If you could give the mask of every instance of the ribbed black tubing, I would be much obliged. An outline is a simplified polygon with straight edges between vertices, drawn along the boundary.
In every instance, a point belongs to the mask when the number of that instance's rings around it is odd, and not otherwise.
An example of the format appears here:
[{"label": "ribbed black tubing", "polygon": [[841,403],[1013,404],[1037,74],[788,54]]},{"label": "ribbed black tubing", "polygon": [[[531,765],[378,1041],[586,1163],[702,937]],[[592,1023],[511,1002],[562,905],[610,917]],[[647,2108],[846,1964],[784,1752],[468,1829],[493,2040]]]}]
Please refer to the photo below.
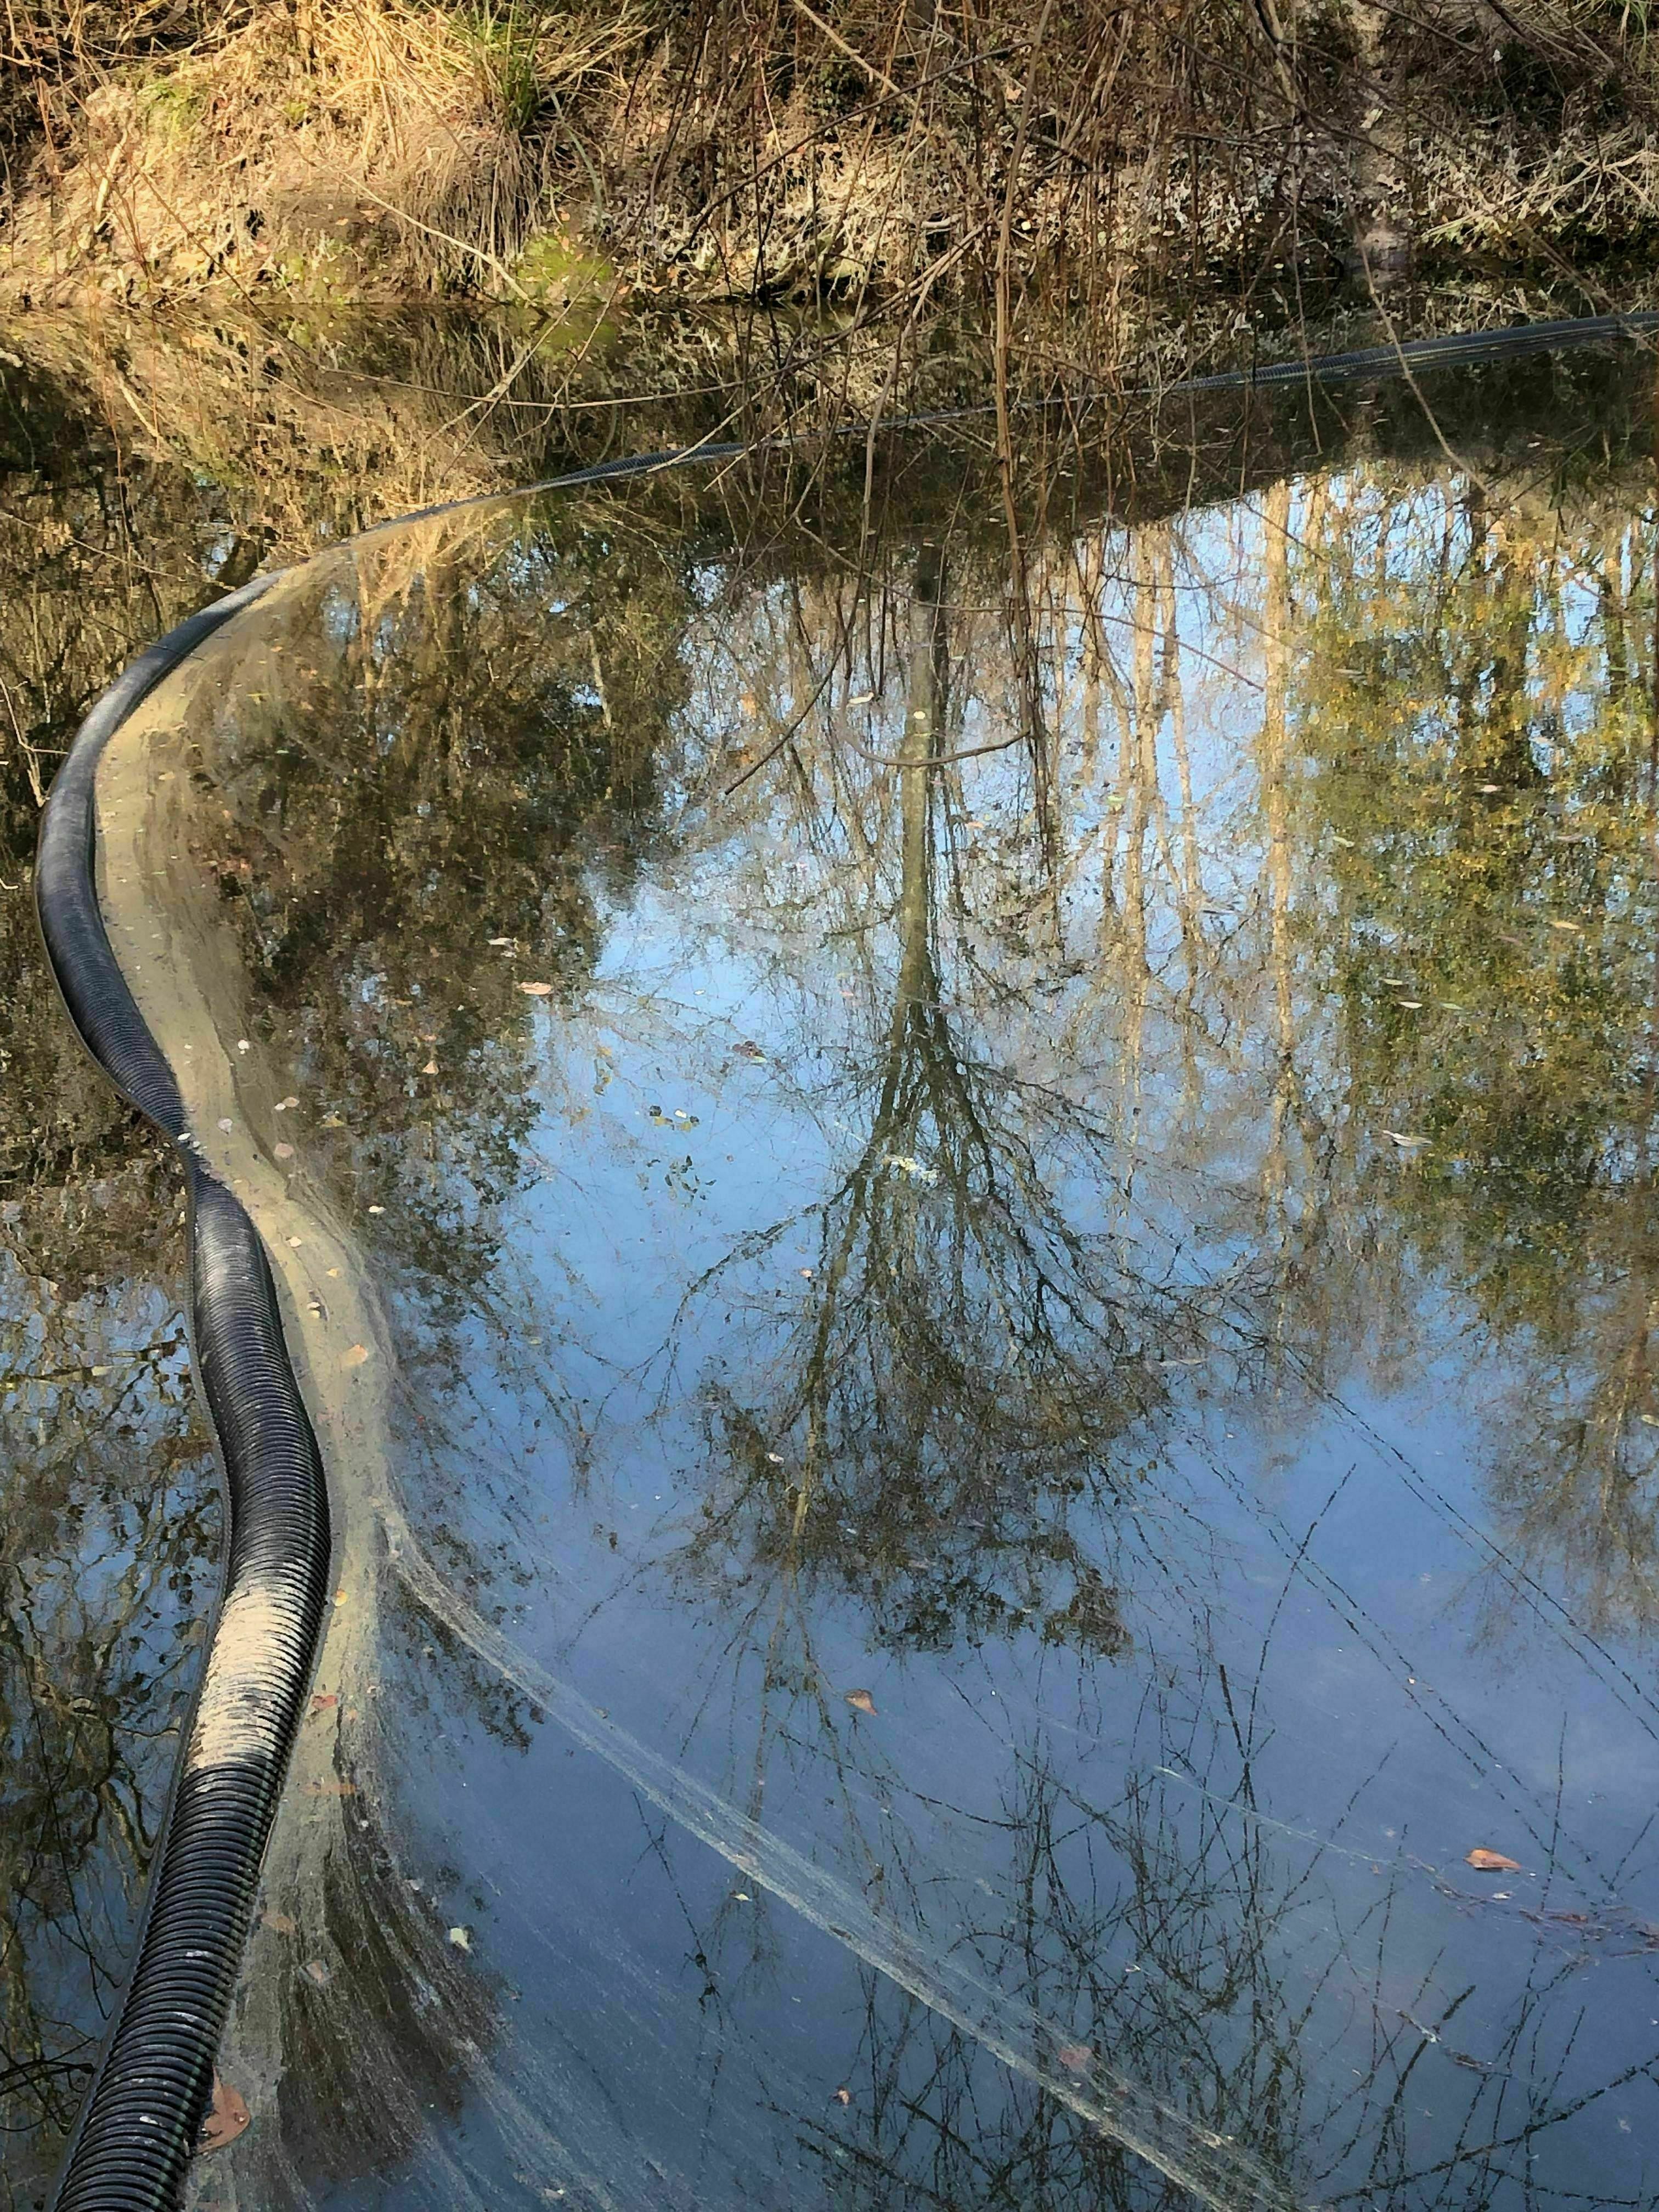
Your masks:
[{"label": "ribbed black tubing", "polygon": [[251,1922],[258,1876],[319,1643],[328,1586],[330,1519],[321,1457],[283,1341],[274,1279],[254,1225],[239,1200],[205,1169],[191,1142],[177,1082],[116,963],[97,902],[94,781],[105,744],[145,695],[200,641],[267,586],[264,577],[180,625],[136,661],[87,717],[55,783],[43,818],[35,879],[37,910],[50,960],[72,1019],[91,1054],[125,1096],[179,1147],[189,1199],[191,1328],[197,1365],[224,1465],[229,1535],[221,1605],[148,1897],[135,1965],[70,2141],[52,2202],[59,2212],[175,2212],[210,2093],[214,2063]]},{"label": "ribbed black tubing", "polygon": [[[100,2053],[57,2182],[53,2212],[175,2212],[210,2094],[215,2059],[249,1929],[259,1873],[317,1650],[328,1587],[330,1521],[322,1461],[283,1340],[274,1279],[256,1230],[239,1200],[208,1172],[193,1146],[176,1079],[119,970],[104,927],[95,888],[94,775],[104,744],[152,688],[205,638],[272,584],[267,574],[179,625],[135,661],[88,714],[55,781],[43,818],[35,874],[36,906],[50,961],[71,1017],[91,1054],[125,1096],[180,1149],[189,1197],[191,1340],[227,1477],[228,1541],[223,1596],[146,1905],[135,1966]],[[1520,325],[1216,373],[1165,386],[1159,397],[1389,377],[1654,331],[1659,315],[1642,313]],[[715,441],[672,451],[621,456],[525,489],[525,495],[735,458],[754,446]],[[888,431],[936,426],[990,411],[969,406],[888,421]],[[799,441],[785,436],[757,442],[781,449]]]}]

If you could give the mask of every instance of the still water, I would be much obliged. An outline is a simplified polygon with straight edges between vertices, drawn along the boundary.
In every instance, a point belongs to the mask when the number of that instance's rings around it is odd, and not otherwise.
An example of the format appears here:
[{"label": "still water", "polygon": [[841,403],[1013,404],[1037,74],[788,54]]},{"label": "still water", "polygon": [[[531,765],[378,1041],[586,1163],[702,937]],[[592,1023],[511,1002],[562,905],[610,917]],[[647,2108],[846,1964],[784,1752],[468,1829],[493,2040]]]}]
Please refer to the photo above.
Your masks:
[{"label": "still water", "polygon": [[[100,771],[101,884],[113,942],[216,1161],[266,1236],[334,1481],[341,1537],[330,1630],[223,2065],[253,2124],[196,2167],[200,2206],[979,2208],[1644,2205],[1659,2201],[1659,744],[1650,362],[1630,351],[1061,435],[1039,425],[1007,480],[977,432],[457,509],[333,549],[291,573],[147,702]],[[173,1188],[20,966],[3,1270],[5,2123],[11,2203],[35,2201],[123,1960],[213,1584],[217,1510],[179,1323]]]}]

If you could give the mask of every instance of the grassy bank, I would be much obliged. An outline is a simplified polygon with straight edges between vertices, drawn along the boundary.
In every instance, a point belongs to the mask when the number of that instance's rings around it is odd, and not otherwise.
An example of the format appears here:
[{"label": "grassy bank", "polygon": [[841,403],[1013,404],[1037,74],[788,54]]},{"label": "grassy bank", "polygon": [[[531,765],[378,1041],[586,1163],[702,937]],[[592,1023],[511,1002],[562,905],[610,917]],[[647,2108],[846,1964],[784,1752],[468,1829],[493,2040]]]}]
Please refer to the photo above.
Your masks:
[{"label": "grassy bank", "polygon": [[16,309],[102,296],[149,307],[204,295],[387,300],[466,291],[532,306],[645,299],[808,301],[913,330],[946,306],[986,319],[1005,341],[1081,359],[1181,299],[1216,298],[1251,318],[1300,316],[1340,285],[1480,270],[1582,276],[1648,252],[1659,212],[1659,46],[1650,50],[1645,9],[1613,0],[962,0],[958,7],[872,0],[629,0],[605,12],[524,0],[7,0],[0,92],[0,301]]}]

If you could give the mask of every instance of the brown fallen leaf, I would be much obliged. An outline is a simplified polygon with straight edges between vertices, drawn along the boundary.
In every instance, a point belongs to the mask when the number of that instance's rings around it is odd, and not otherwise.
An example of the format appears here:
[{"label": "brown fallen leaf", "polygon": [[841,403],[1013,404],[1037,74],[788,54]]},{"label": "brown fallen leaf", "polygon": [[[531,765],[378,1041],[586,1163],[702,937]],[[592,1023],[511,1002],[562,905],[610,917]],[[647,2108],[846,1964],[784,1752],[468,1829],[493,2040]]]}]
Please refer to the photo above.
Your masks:
[{"label": "brown fallen leaf", "polygon": [[535,997],[545,997],[551,994],[553,988],[550,983],[540,981],[520,981],[517,987],[523,994]]},{"label": "brown fallen leaf", "polygon": [[240,2093],[214,2074],[212,2100],[202,2125],[197,2145],[198,2154],[218,2150],[234,2141],[250,2125],[250,2112]]},{"label": "brown fallen leaf", "polygon": [[440,1072],[439,1065],[435,1060],[431,1060],[422,1067],[422,1073],[430,1076],[436,1076]]},{"label": "brown fallen leaf", "polygon": [[1055,2054],[1059,2063],[1071,2073],[1079,2074],[1085,2072],[1092,2063],[1094,2054],[1091,2047],[1079,2044],[1068,2044],[1059,2047]]},{"label": "brown fallen leaf", "polygon": [[843,2106],[849,2106],[852,2100],[850,2090],[844,2086],[837,2088],[834,2094],[834,2100]]},{"label": "brown fallen leaf", "polygon": [[331,1979],[330,1970],[325,1962],[319,1960],[307,1961],[304,1971],[318,1987],[326,1987]]},{"label": "brown fallen leaf", "polygon": [[343,1364],[348,1367],[356,1367],[366,1362],[370,1356],[368,1348],[361,1343],[352,1346],[343,1356]]},{"label": "brown fallen leaf", "polygon": [[846,1693],[846,1702],[856,1711],[872,1717],[876,1717],[877,1710],[871,1692],[864,1689],[858,1689]]},{"label": "brown fallen leaf", "polygon": [[263,1924],[276,1934],[286,1936],[297,1933],[297,1922],[290,1917],[280,1912],[267,1911],[263,1916]]},{"label": "brown fallen leaf", "polygon": [[295,1155],[295,1147],[291,1145],[284,1142],[276,1144],[273,1148],[276,1158],[279,1159],[292,1158]]},{"label": "brown fallen leaf", "polygon": [[1467,1854],[1466,1863],[1479,1871],[1499,1873],[1521,1871],[1519,1863],[1505,1855],[1481,1847],[1475,1847]]},{"label": "brown fallen leaf", "polygon": [[325,1782],[310,1782],[302,1785],[301,1794],[312,1797],[349,1797],[356,1795],[356,1786],[352,1781],[331,1780]]},{"label": "brown fallen leaf", "polygon": [[319,1712],[337,1706],[337,1693],[316,1693],[311,1700],[313,1712]]}]

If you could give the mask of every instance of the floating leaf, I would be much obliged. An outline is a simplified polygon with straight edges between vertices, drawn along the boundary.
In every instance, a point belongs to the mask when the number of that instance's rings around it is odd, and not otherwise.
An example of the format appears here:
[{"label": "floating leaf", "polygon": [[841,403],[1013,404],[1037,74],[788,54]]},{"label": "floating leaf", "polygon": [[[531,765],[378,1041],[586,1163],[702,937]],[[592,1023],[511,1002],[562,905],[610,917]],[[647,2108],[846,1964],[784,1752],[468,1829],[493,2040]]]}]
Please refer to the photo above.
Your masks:
[{"label": "floating leaf", "polygon": [[234,2141],[250,2125],[250,2112],[245,2100],[238,2090],[222,2081],[216,2072],[213,2081],[212,2100],[198,2138],[198,2152],[204,2154],[215,2151]]},{"label": "floating leaf", "polygon": [[472,1948],[471,1932],[465,1925],[458,1925],[450,1928],[447,1932],[447,1939],[452,1946],[462,1951],[470,1953]]},{"label": "floating leaf", "polygon": [[279,1142],[274,1147],[275,1157],[279,1159],[289,1159],[295,1157],[295,1146],[285,1142]]},{"label": "floating leaf", "polygon": [[440,1072],[439,1065],[435,1060],[431,1060],[422,1067],[422,1073],[428,1075],[437,1075]]},{"label": "floating leaf", "polygon": [[306,1963],[304,1970],[307,1976],[319,1987],[326,1987],[331,1978],[330,1970],[325,1962],[319,1960],[313,1960]]},{"label": "floating leaf", "polygon": [[303,1785],[301,1794],[310,1797],[324,1798],[330,1797],[347,1798],[357,1795],[356,1785],[349,1781],[335,1779],[327,1781],[313,1781]]},{"label": "floating leaf", "polygon": [[878,1713],[872,1694],[867,1689],[857,1689],[846,1693],[846,1702],[857,1711],[873,1717]]},{"label": "floating leaf", "polygon": [[847,2087],[843,2086],[837,2088],[834,2093],[834,2100],[843,2106],[849,2106],[852,2100],[850,2090]]},{"label": "floating leaf", "polygon": [[1066,2044],[1060,2046],[1055,2053],[1060,2064],[1073,2074],[1086,2072],[1092,2063],[1094,2055],[1091,2047],[1079,2044]]},{"label": "floating leaf", "polygon": [[297,1932],[297,1922],[289,1916],[279,1912],[268,1911],[263,1916],[263,1924],[280,1936],[289,1936]]},{"label": "floating leaf", "polygon": [[369,1349],[365,1346],[360,1343],[353,1346],[343,1355],[342,1364],[348,1367],[355,1367],[364,1364],[370,1357]]},{"label": "floating leaf", "polygon": [[1519,1863],[1504,1854],[1482,1847],[1475,1847],[1467,1854],[1466,1863],[1479,1871],[1499,1873],[1516,1872],[1521,1870]]},{"label": "floating leaf", "polygon": [[939,1171],[910,1155],[884,1155],[883,1164],[916,1179],[929,1182],[939,1181]]},{"label": "floating leaf", "polygon": [[312,1711],[318,1712],[337,1707],[338,1701],[337,1693],[317,1693],[311,1698]]},{"label": "floating leaf", "polygon": [[550,995],[554,987],[550,983],[543,981],[521,981],[516,986],[523,994],[535,997],[545,997]]}]

